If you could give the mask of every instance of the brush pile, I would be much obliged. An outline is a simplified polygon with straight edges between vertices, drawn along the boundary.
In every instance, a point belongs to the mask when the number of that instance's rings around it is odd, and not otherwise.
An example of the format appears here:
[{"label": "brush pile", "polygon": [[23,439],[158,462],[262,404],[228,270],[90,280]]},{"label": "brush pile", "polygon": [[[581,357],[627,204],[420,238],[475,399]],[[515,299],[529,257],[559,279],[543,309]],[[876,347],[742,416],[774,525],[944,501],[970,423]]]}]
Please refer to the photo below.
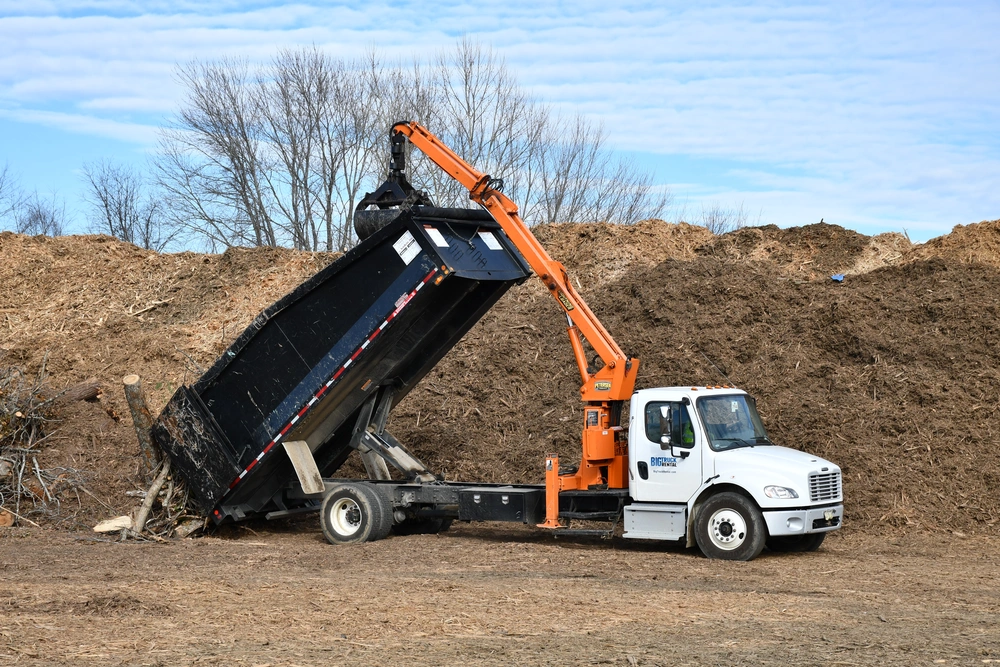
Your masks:
[{"label": "brush pile", "polygon": [[73,499],[78,510],[82,508],[80,491],[87,492],[83,484],[84,472],[65,466],[42,468],[38,461],[48,440],[58,432],[58,421],[54,415],[59,404],[97,392],[93,382],[86,382],[82,385],[53,395],[48,386],[44,359],[41,368],[33,376],[18,366],[0,367],[0,527],[11,526],[19,521],[38,526],[38,522],[73,523]]}]

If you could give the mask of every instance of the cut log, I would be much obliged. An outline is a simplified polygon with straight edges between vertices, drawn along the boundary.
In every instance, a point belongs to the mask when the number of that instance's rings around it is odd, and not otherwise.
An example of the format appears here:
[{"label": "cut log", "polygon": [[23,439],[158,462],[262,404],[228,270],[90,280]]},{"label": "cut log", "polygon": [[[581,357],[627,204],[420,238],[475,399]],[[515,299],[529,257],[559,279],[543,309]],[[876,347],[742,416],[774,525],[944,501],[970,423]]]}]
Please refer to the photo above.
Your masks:
[{"label": "cut log", "polygon": [[101,392],[100,384],[96,377],[92,377],[80,383],[72,386],[66,389],[53,399],[53,404],[63,404],[78,401],[92,400],[97,398]]},{"label": "cut log", "polygon": [[124,391],[129,406],[140,447],[140,456],[142,464],[142,474],[145,482],[150,483],[152,474],[162,459],[161,453],[153,441],[151,435],[152,419],[142,387],[139,375],[132,374],[123,378]]},{"label": "cut log", "polygon": [[205,525],[205,519],[190,519],[180,524],[175,530],[174,537],[183,538],[188,537],[198,531],[204,529]]},{"label": "cut log", "polygon": [[120,516],[112,519],[102,521],[93,527],[93,531],[100,533],[119,532],[124,529],[132,529],[132,520],[130,516]]}]

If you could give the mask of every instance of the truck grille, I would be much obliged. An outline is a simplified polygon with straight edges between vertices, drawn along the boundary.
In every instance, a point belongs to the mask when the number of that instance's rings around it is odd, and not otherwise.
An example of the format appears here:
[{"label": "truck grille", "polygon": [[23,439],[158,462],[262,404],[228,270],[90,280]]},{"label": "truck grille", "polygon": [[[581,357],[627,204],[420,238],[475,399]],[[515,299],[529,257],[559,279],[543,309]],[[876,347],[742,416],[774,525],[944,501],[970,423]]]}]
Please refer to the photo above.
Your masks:
[{"label": "truck grille", "polygon": [[826,501],[839,499],[841,495],[841,476],[839,472],[834,472],[830,473],[813,473],[809,475],[810,498],[812,502]]}]

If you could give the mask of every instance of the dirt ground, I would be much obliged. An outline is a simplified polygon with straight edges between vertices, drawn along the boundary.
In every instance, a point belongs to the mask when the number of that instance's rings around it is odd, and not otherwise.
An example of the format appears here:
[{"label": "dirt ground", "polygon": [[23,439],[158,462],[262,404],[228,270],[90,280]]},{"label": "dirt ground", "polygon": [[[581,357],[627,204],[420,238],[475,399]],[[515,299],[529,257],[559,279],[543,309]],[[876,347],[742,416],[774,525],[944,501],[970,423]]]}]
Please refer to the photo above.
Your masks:
[{"label": "dirt ground", "polygon": [[707,665],[978,665],[1000,662],[1000,595],[995,585],[1000,543],[997,538],[869,537],[849,530],[833,535],[816,554],[765,554],[750,563],[710,561],[689,550],[651,543],[554,540],[524,528],[457,526],[443,535],[398,537],[350,547],[333,547],[324,542],[313,519],[291,524],[256,524],[214,537],[173,541],[167,544],[105,543],[84,535],[29,529],[0,530],[0,664],[188,665],[193,664],[249,665],[530,664]]},{"label": "dirt ground", "polygon": [[[970,225],[916,247],[898,233],[867,237],[830,225],[749,228],[716,238],[702,228],[649,221],[633,226],[553,225],[536,228],[537,235],[571,271],[579,288],[625,349],[641,357],[640,386],[734,382],[757,395],[765,423],[775,441],[828,457],[844,468],[845,526],[813,554],[764,554],[752,563],[710,562],[691,549],[626,541],[562,541],[522,528],[459,525],[444,535],[399,537],[352,547],[329,547],[314,518],[225,528],[209,536],[163,543],[120,543],[90,532],[95,521],[134,511],[142,489],[135,436],[121,390],[121,376],[140,370],[155,414],[179,385],[192,383],[262,309],[335,257],[273,249],[232,249],[221,255],[159,255],[104,237],[0,237],[0,366],[47,373],[47,395],[95,376],[102,395],[60,407],[28,472],[70,478],[59,492],[17,486],[12,468],[0,473],[0,506],[7,508],[23,492],[16,526],[0,529],[0,665],[95,664],[123,665],[518,664],[723,665],[988,664],[1000,661],[1000,594],[995,582],[1000,541],[1000,448],[1000,224],[999,220]],[[561,314],[534,279],[510,291],[394,411],[390,425],[434,469],[451,479],[539,483],[544,452],[579,457],[578,384]]]}]

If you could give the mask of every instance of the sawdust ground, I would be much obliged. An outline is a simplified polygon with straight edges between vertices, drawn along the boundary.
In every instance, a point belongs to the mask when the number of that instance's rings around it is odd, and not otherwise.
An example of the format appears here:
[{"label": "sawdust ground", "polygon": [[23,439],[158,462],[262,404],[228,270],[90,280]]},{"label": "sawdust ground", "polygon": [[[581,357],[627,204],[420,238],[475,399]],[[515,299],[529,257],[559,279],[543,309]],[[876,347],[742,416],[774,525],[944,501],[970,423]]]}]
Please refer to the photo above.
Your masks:
[{"label": "sawdust ground", "polygon": [[1000,601],[991,582],[999,565],[997,538],[954,538],[948,542],[926,534],[889,538],[846,532],[832,535],[818,553],[765,555],[749,563],[710,561],[689,550],[643,543],[559,540],[508,526],[459,526],[440,536],[413,536],[345,547],[330,547],[310,522],[242,526],[214,537],[160,544],[97,543],[65,532],[17,529],[0,533],[0,664],[177,665],[207,664],[260,666],[518,664],[651,666],[656,665],[979,665],[1000,662]]}]

